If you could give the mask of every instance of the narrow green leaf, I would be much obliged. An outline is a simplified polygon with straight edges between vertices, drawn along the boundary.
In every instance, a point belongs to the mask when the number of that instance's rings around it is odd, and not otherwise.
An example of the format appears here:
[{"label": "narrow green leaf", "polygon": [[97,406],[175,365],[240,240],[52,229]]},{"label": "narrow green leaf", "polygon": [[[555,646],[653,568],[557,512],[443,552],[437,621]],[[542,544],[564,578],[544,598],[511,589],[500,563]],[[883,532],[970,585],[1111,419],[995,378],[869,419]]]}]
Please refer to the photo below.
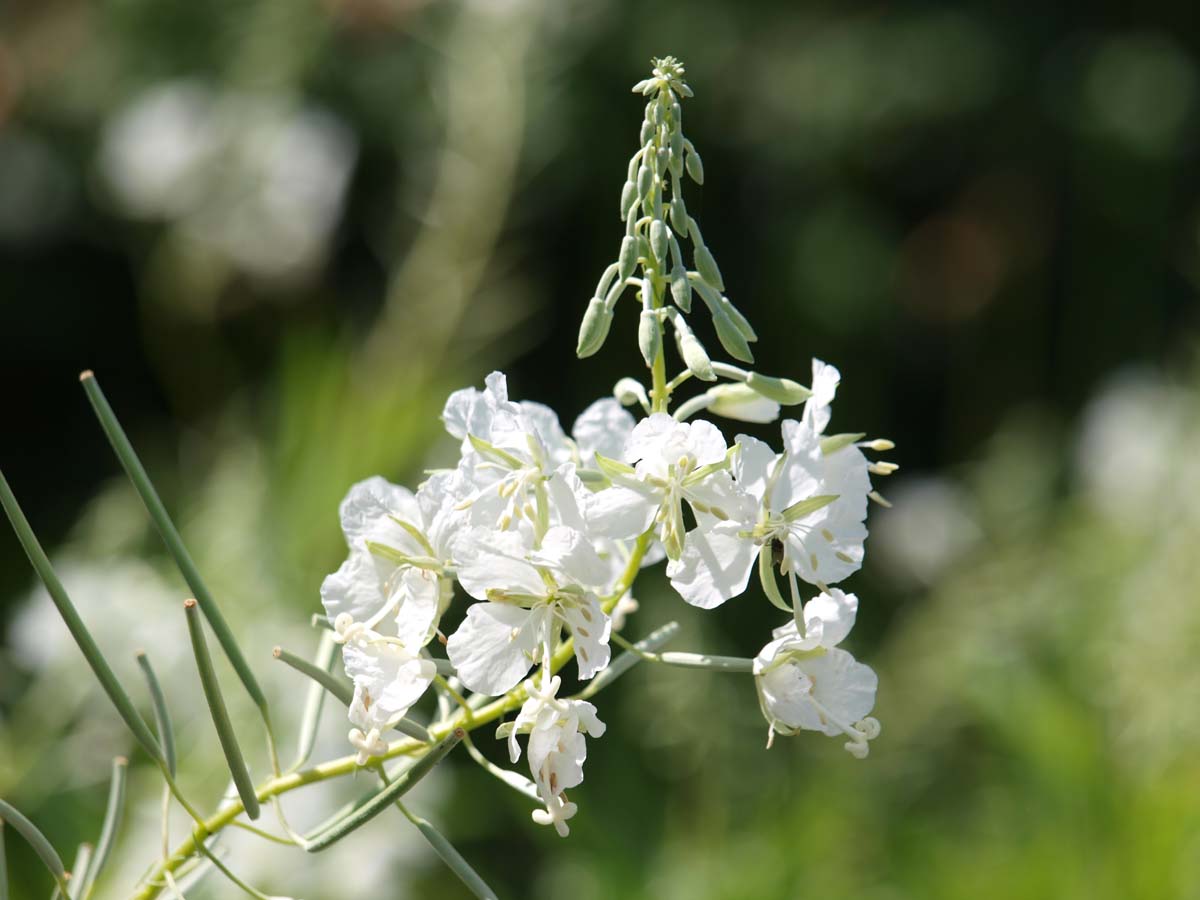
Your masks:
[{"label": "narrow green leaf", "polygon": [[418,762],[344,818],[310,839],[305,849],[311,852],[319,852],[351,833],[379,814],[410,789],[422,778],[429,773],[462,738],[466,734],[463,729],[457,728],[427,752]]},{"label": "narrow green leaf", "polygon": [[203,690],[210,709],[212,719],[233,780],[246,811],[250,819],[257,819],[260,813],[258,799],[235,734],[204,636],[195,598],[184,602],[185,616]]},{"label": "narrow green leaf", "polygon": [[[308,761],[313,750],[327,691],[321,683],[314,680],[309,687],[298,735],[297,757],[291,769],[298,769]],[[332,632],[322,631],[317,651],[313,663],[318,670],[328,673],[336,654],[337,645]]]},{"label": "narrow green leaf", "polygon": [[89,867],[93,856],[93,846],[88,843],[82,843],[78,848],[72,866],[71,873],[69,877],[67,894],[68,900],[79,900],[85,896],[83,892],[84,884],[84,875]]},{"label": "narrow green leaf", "polygon": [[797,502],[786,508],[782,513],[785,520],[789,522],[794,522],[828,506],[838,499],[839,495],[818,495]]},{"label": "narrow green leaf", "polygon": [[165,507],[92,372],[86,371],[79,377],[98,419],[127,475],[140,496],[185,581],[195,596],[221,647],[254,703],[258,706],[269,726],[266,698],[238,645],[235,637],[194,563]]},{"label": "narrow green leaf", "polygon": [[5,801],[0,800],[0,819],[17,831],[32,847],[53,877],[57,886],[64,896],[68,894],[67,880],[69,876],[61,859],[50,843],[35,825],[17,810]]},{"label": "narrow green leaf", "polygon": [[497,895],[475,871],[457,849],[427,820],[414,814],[397,801],[397,805],[426,839],[430,845],[442,860],[474,895],[478,900],[497,900]]},{"label": "narrow green leaf", "polygon": [[60,615],[103,689],[138,742],[154,759],[160,759],[160,749],[149,729],[142,719],[83,622],[43,550],[2,473],[0,473],[0,501],[29,560],[45,586]]},{"label": "narrow green leaf", "polygon": [[855,443],[865,437],[865,433],[844,433],[823,437],[820,441],[820,447],[824,455],[830,455],[845,447]]},{"label": "narrow green leaf", "polygon": [[320,667],[278,646],[273,649],[273,656],[312,680],[332,695],[345,706],[349,707],[353,698],[353,687],[347,682],[333,675],[328,669]]},{"label": "narrow green leaf", "polygon": [[113,760],[109,796],[100,836],[90,862],[86,869],[76,868],[75,877],[81,882],[78,897],[87,898],[95,882],[108,860],[115,842],[124,812],[126,780],[128,761],[125,757],[117,757]]},{"label": "narrow green leaf", "polygon": [[146,680],[154,712],[159,745],[162,749],[163,759],[170,775],[174,777],[176,773],[176,749],[172,723],[161,686],[145,652],[139,650],[135,656]]}]

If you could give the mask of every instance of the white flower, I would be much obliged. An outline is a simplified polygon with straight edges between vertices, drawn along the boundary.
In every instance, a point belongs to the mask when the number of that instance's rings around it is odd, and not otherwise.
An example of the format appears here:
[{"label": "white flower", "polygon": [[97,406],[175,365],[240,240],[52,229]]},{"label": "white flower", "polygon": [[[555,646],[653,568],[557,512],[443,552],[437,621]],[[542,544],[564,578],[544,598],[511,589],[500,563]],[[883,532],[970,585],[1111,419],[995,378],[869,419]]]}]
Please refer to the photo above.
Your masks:
[{"label": "white flower", "polygon": [[769,745],[775,733],[791,735],[800,730],[815,730],[830,736],[845,735],[850,739],[845,746],[854,756],[867,756],[868,742],[879,734],[879,723],[868,715],[874,705],[878,679],[873,671],[836,646],[849,633],[854,621],[858,602],[856,596],[834,589],[818,596],[805,605],[802,612],[803,629],[796,619],[773,632],[774,639],[763,648],[754,661],[754,673],[763,712],[769,723]]},{"label": "white flower", "polygon": [[436,674],[436,666],[433,661],[415,655],[393,640],[376,637],[348,642],[343,650],[346,671],[354,681],[355,689],[349,712],[350,719],[357,727],[350,732],[349,740],[359,749],[359,764],[363,766],[371,756],[381,755],[388,746],[379,736],[403,717],[428,688]]},{"label": "white flower", "polygon": [[360,624],[365,628],[398,637],[413,652],[430,641],[450,596],[450,584],[439,574],[446,559],[449,534],[431,539],[422,532],[424,518],[418,500],[411,492],[376,476],[352,486],[340,507],[342,526],[351,553],[340,568],[324,580],[321,589],[322,602],[330,619]]},{"label": "white flower", "polygon": [[447,652],[461,681],[474,692],[501,695],[519,683],[536,661],[547,659],[563,624],[572,632],[580,679],[588,679],[608,664],[610,623],[595,594],[609,578],[609,568],[582,533],[566,526],[551,526],[538,547],[533,547],[524,534],[477,528],[462,535],[457,546],[458,580],[468,594],[484,602],[472,605],[459,629],[448,639]]},{"label": "white flower", "polygon": [[581,413],[572,426],[572,436],[578,450],[577,464],[594,468],[596,454],[615,459],[620,457],[635,425],[632,415],[614,398],[603,398],[592,403]]},{"label": "white flower", "polygon": [[534,811],[533,820],[538,824],[553,825],[560,836],[565,837],[570,833],[566,823],[577,811],[576,804],[567,800],[564,792],[582,783],[586,748],[585,734],[597,738],[604,734],[606,725],[598,719],[595,707],[587,701],[557,698],[561,679],[543,674],[543,686],[539,687],[532,679],[525,683],[528,696],[515,721],[499,727],[497,737],[507,737],[511,761],[516,763],[521,753],[516,736],[528,733],[528,760],[535,784],[546,809]]},{"label": "white flower", "polygon": [[732,467],[736,487],[752,499],[750,504],[734,506],[736,515],[723,522],[698,513],[696,529],[688,533],[681,557],[669,564],[667,572],[673,586],[688,603],[710,609],[744,592],[759,553],[777,554],[781,571],[822,587],[840,581],[861,567],[866,532],[867,496],[871,490],[867,460],[853,441],[828,450],[822,447],[822,431],[829,419],[829,404],[837,383],[837,370],[814,359],[814,394],[806,403],[801,421],[787,420],[782,425],[784,453],[776,455],[766,443],[740,434]]}]

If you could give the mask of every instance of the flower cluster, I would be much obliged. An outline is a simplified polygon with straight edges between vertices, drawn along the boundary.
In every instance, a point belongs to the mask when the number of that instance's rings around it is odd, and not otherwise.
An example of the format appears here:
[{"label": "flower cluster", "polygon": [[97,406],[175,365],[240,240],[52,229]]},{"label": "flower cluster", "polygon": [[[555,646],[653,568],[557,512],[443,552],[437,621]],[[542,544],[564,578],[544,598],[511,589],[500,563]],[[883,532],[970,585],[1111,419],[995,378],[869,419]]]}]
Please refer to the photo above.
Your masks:
[{"label": "flower cluster", "polygon": [[[884,502],[872,489],[871,475],[887,475],[895,465],[869,461],[863,451],[891,449],[891,442],[826,432],[840,375],[832,365],[813,360],[811,386],[713,361],[687,322],[693,290],[703,300],[722,345],[736,359],[752,363],[753,328],[727,298],[715,261],[682,203],[681,175],[703,180],[698,154],[682,134],[679,100],[689,95],[682,66],[668,57],[635,90],[651,99],[621,201],[626,230],[618,261],[609,266],[585,315],[577,353],[587,357],[604,343],[617,300],[629,288],[641,299],[639,345],[651,377],[650,390],[631,377],[583,411],[568,434],[548,406],[510,399],[504,374],[490,374],[483,389],[457,390],[447,401],[441,418],[460,448],[456,466],[433,472],[415,493],[375,477],[352,487],[340,510],[350,556],[322,585],[322,600],[354,686],[350,738],[362,765],[389,752],[387,737],[433,684],[442,704],[457,703],[469,723],[480,697],[507,697],[518,715],[498,728],[514,765],[521,757],[520,735],[532,779],[501,774],[544,805],[533,818],[565,835],[577,807],[565,794],[582,782],[587,739],[605,733],[595,707],[583,697],[562,697],[560,669],[574,657],[577,679],[588,682],[607,669],[628,613],[636,609],[630,590],[640,569],[665,559],[670,585],[688,605],[709,610],[745,593],[755,572],[767,598],[791,617],[752,661],[723,658],[718,667],[754,675],[770,738],[810,729],[847,739],[846,748],[861,758],[880,729],[873,717],[876,675],[839,646],[853,626],[859,600],[833,587],[862,566],[869,499]],[[715,422],[694,418],[699,412],[761,424],[802,403],[800,416],[782,421],[781,451],[747,434],[728,439]],[[684,370],[668,382],[662,333],[671,326]],[[692,379],[718,383],[670,411],[672,393]],[[718,659],[678,653],[656,654],[631,646],[636,656],[694,666]],[[694,270],[687,267],[677,233],[690,237]],[[436,660],[428,648],[444,643],[447,659]]]}]

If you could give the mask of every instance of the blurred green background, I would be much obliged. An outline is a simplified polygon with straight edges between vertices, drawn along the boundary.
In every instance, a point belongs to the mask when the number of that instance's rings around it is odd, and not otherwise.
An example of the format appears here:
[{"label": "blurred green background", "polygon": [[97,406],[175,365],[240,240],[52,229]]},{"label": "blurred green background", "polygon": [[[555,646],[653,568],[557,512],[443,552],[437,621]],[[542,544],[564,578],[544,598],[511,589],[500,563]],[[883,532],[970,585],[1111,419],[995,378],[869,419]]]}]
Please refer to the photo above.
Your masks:
[{"label": "blurred green background", "polygon": [[[838,364],[844,377],[832,427],[894,438],[902,471],[880,487],[896,508],[873,510],[853,652],[879,670],[881,736],[861,763],[817,734],[779,741],[769,753],[753,687],[740,677],[639,667],[598,700],[609,734],[593,742],[569,840],[530,823],[527,803],[457,755],[416,802],[505,898],[1200,898],[1200,380],[1195,341],[1200,270],[1200,6],[1179,2],[1060,5],[582,0],[209,0],[20,0],[0,6],[0,463],[101,643],[133,686],[132,650],[147,647],[163,674],[185,746],[184,788],[215,800],[224,783],[177,605],[186,594],[90,415],[75,374],[95,369],[274,698],[293,727],[304,693],[295,673],[270,667],[272,645],[311,649],[319,583],[344,555],[335,508],[350,482],[375,472],[410,484],[454,454],[436,419],[446,393],[504,367],[515,396],[549,402],[566,422],[640,364],[631,315],[620,315],[603,354],[580,364],[573,354],[578,318],[622,234],[616,205],[642,111],[629,89],[656,54],[680,55],[697,96],[685,104],[684,128],[705,158],[707,183],[686,193],[736,301],[759,329],[759,369],[807,380],[810,355]],[[131,748],[11,538],[0,541],[0,793],[33,816],[65,855],[99,828],[110,756]],[[458,898],[466,894],[397,814],[320,858],[231,840],[231,863],[266,889],[307,898]],[[705,616],[669,597],[660,576],[644,578],[634,636],[677,616],[685,627],[677,647],[752,656],[780,616],[754,593]],[[159,843],[155,776],[135,768],[135,804],[110,885],[116,898],[154,858]],[[10,833],[14,898],[45,897],[50,881]],[[318,820],[352,784],[288,801],[299,824]],[[327,709],[320,753],[344,754],[345,721]],[[258,738],[246,738],[256,773],[266,768]],[[191,897],[234,896],[213,879]]]}]

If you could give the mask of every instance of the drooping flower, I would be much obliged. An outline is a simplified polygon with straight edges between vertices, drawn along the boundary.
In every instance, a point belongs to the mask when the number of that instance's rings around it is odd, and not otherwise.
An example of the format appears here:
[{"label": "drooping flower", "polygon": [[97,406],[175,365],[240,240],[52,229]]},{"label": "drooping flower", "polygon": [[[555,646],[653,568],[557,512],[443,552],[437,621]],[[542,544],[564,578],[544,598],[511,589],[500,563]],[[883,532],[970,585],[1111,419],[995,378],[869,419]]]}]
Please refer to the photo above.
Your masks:
[{"label": "drooping flower", "polygon": [[349,733],[349,741],[359,750],[358,761],[362,766],[373,756],[381,755],[388,748],[381,735],[407,714],[428,688],[437,672],[434,661],[412,654],[397,640],[365,635],[358,639],[347,642],[343,649],[345,668],[356,686],[348,715],[356,727]]},{"label": "drooping flower", "polygon": [[801,614],[786,625],[773,631],[773,638],[754,659],[754,673],[762,710],[769,724],[768,747],[775,733],[791,735],[801,730],[815,730],[830,736],[847,735],[846,749],[859,758],[867,756],[868,742],[880,734],[879,722],[868,716],[874,705],[878,676],[867,666],[857,662],[851,654],[837,647],[853,626],[858,601],[855,596],[833,588],[805,604]]}]

